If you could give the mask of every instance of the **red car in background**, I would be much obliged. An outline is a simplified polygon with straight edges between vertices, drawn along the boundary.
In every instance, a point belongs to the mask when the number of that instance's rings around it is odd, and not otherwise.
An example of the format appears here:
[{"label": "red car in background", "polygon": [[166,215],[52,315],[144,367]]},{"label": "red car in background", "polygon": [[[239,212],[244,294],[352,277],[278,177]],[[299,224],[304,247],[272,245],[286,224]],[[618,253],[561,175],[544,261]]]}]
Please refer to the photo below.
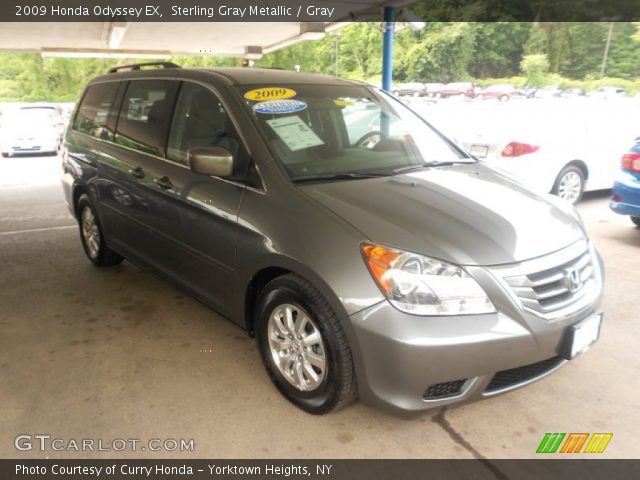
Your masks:
[{"label": "red car in background", "polygon": [[513,85],[505,84],[499,84],[497,85],[493,85],[488,87],[478,94],[479,97],[484,98],[493,98],[498,99],[502,101],[507,101],[512,97],[520,95],[518,91]]},{"label": "red car in background", "polygon": [[474,97],[476,93],[476,89],[473,83],[469,82],[454,82],[446,84],[442,88],[442,89],[436,92],[435,96],[444,98],[452,96],[463,95],[470,97]]}]

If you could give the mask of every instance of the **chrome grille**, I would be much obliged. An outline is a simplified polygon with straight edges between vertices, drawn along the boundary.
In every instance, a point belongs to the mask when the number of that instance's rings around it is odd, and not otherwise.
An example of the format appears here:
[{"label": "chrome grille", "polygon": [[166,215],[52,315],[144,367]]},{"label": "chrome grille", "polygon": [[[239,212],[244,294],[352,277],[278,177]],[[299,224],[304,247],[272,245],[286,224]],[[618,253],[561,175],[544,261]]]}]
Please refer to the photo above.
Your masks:
[{"label": "chrome grille", "polygon": [[574,312],[585,306],[596,297],[600,289],[600,280],[592,254],[592,250],[587,248],[575,248],[562,252],[571,255],[560,260],[556,255],[521,264],[516,267],[511,267],[498,273],[526,310],[548,319]]}]

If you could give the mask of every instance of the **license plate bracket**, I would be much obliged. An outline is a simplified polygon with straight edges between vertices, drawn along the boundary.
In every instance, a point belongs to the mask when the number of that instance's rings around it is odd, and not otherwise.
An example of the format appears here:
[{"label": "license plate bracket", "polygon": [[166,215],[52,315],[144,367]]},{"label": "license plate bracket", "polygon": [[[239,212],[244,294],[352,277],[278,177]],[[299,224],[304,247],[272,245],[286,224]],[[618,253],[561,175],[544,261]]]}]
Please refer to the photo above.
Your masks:
[{"label": "license plate bracket", "polygon": [[562,353],[563,358],[570,360],[585,352],[599,339],[602,320],[603,316],[603,312],[598,312],[585,319],[569,327],[567,331],[566,339]]},{"label": "license plate bracket", "polygon": [[471,145],[470,152],[473,155],[480,158],[486,158],[488,154],[488,146],[482,145]]}]

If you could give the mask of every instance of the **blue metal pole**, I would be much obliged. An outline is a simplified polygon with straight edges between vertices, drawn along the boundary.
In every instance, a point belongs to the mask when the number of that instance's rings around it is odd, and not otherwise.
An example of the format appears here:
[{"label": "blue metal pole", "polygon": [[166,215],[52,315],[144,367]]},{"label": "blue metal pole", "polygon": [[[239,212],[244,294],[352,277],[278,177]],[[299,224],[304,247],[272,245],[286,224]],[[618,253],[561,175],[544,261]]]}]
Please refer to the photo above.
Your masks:
[{"label": "blue metal pole", "polygon": [[386,6],[384,9],[384,28],[383,47],[382,70],[382,89],[388,92],[390,92],[392,88],[393,53],[394,23],[394,7],[390,6]]}]

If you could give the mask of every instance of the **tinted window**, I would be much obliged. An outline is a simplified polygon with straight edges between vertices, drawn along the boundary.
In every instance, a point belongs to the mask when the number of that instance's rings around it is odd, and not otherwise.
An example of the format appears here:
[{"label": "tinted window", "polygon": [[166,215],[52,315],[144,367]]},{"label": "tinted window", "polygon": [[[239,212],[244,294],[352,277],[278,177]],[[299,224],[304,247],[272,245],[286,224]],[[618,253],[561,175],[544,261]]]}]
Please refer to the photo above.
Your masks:
[{"label": "tinted window", "polygon": [[178,83],[174,81],[156,80],[142,80],[140,81],[131,81],[128,86],[121,107],[117,125],[115,139],[116,143],[147,153],[164,156],[165,143]]},{"label": "tinted window", "polygon": [[116,95],[119,86],[119,82],[109,82],[111,83],[98,84],[88,87],[80,105],[74,121],[73,128],[79,131],[93,136],[99,138],[109,140],[113,139],[113,132],[109,131],[107,126],[111,107]]},{"label": "tinted window", "polygon": [[201,146],[217,146],[225,148],[231,152],[234,158],[235,168],[234,176],[240,176],[245,172],[248,161],[248,157],[241,145],[240,139],[228,114],[219,100],[212,92],[196,84],[184,83],[181,88],[173,119],[167,152],[168,159],[187,165],[187,153],[190,148]]}]

